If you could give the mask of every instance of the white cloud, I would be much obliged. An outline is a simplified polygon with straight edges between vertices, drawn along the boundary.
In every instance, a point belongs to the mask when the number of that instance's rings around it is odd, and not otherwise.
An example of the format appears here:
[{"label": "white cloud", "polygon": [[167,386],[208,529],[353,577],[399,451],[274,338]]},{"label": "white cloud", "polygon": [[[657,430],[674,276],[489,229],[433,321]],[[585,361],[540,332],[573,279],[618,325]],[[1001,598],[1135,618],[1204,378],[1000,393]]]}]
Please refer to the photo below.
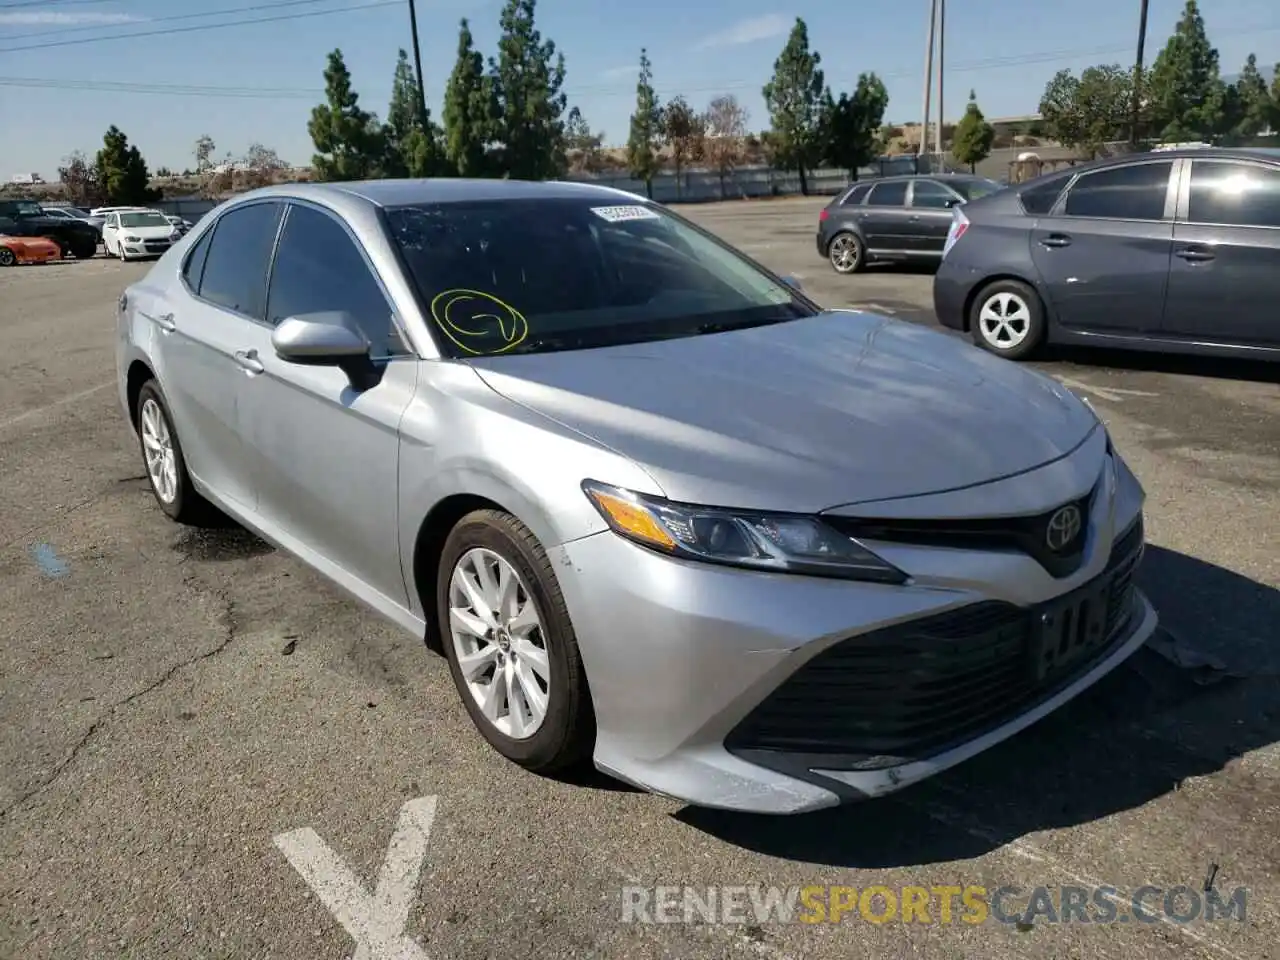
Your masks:
[{"label": "white cloud", "polygon": [[781,14],[771,14],[763,16],[741,20],[724,29],[707,37],[697,44],[695,49],[705,49],[744,45],[785,35],[791,29],[793,19]]},{"label": "white cloud", "polygon": [[149,18],[121,13],[99,13],[27,12],[0,13],[0,25],[9,26],[63,26],[96,25],[104,26],[145,21]]}]

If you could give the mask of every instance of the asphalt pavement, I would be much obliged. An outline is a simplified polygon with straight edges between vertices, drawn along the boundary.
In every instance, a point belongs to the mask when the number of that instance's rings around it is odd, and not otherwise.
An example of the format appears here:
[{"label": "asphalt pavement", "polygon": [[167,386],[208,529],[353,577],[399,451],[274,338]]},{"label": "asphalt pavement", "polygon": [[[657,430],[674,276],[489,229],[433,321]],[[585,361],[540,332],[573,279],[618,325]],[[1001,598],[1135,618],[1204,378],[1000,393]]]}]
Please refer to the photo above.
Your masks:
[{"label": "asphalt pavement", "polygon": [[[441,658],[348,600],[294,560],[234,527],[191,531],[169,522],[154,505],[114,393],[113,314],[117,294],[148,267],[102,259],[0,271],[0,956],[5,958],[493,958],[973,958],[1268,958],[1280,951],[1280,388],[1276,368],[1105,354],[1058,357],[1040,365],[1094,402],[1148,493],[1149,551],[1140,575],[1166,626],[1154,645],[1080,700],[993,751],[896,797],[808,817],[769,819],[700,811],[584,773],[572,783],[534,777],[499,758],[472,728]],[[856,277],[837,277],[814,251],[815,200],[691,206],[687,213],[833,306],[859,306],[930,324],[928,274],[880,267]],[[968,922],[957,911],[905,918],[906,887],[1008,888],[1000,915],[1015,919],[1040,889],[1066,886],[1120,902],[1115,923],[1057,922],[1040,906],[1032,923]],[[839,922],[784,923],[749,904],[756,887],[826,886],[826,904],[885,887]],[[704,914],[650,910],[624,917],[657,886],[717,887],[742,908],[710,924]],[[1205,920],[1212,897],[1227,903],[1243,887],[1244,916]],[[1140,892],[1149,916],[1126,909]]]}]

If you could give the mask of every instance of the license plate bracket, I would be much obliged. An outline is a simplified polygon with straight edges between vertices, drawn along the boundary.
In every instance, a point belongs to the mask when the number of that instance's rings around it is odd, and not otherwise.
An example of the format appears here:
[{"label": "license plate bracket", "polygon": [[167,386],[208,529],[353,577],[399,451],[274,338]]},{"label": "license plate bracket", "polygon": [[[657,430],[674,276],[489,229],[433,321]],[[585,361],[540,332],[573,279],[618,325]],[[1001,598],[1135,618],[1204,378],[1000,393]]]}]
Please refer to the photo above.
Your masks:
[{"label": "license plate bracket", "polygon": [[1111,577],[1102,577],[1097,581],[1043,606],[1033,617],[1029,655],[1031,674],[1037,682],[1056,676],[1101,648],[1107,641],[1108,610],[1111,591]]}]

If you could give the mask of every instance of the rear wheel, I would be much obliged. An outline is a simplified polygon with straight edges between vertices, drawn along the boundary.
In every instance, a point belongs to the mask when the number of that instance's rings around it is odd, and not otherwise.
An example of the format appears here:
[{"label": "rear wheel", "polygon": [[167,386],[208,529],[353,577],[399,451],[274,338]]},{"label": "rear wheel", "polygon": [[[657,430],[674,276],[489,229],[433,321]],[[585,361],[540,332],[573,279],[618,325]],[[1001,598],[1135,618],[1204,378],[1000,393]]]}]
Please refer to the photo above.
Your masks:
[{"label": "rear wheel", "polygon": [[834,270],[841,274],[851,274],[859,272],[865,267],[865,246],[861,238],[851,232],[841,232],[834,237],[828,247],[828,258]]},{"label": "rear wheel", "polygon": [[534,772],[550,773],[575,765],[589,755],[594,742],[594,713],[573,627],[550,561],[535,535],[514,516],[495,510],[479,510],[464,517],[451,532],[443,548],[436,591],[438,617],[451,672],[468,713],[484,737],[503,756]]},{"label": "rear wheel", "polygon": [[73,253],[77,259],[91,259],[97,254],[97,244],[96,240],[83,239],[76,241],[72,248]]},{"label": "rear wheel", "polygon": [[992,353],[1013,360],[1020,360],[1031,356],[1043,343],[1046,333],[1044,307],[1035,290],[1025,283],[1015,280],[999,280],[982,289],[973,302],[970,314],[971,333],[976,344]]},{"label": "rear wheel", "polygon": [[6,247],[0,247],[0,267],[6,267],[15,265],[16,261],[16,256],[12,250]]}]

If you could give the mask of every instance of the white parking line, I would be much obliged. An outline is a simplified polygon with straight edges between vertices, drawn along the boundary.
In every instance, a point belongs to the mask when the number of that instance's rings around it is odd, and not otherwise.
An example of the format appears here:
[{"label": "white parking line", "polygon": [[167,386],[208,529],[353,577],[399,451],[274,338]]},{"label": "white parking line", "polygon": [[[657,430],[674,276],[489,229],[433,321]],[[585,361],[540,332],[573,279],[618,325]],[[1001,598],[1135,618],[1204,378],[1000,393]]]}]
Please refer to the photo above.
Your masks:
[{"label": "white parking line", "polygon": [[87,389],[25,412],[0,422],[0,431],[4,430],[44,414],[55,409],[77,402],[116,385],[114,380]]},{"label": "white parking line", "polygon": [[1091,393],[1105,400],[1115,403],[1123,403],[1125,397],[1158,397],[1158,393],[1145,391],[1111,387],[1101,387],[1093,385],[1061,375],[1055,375],[1056,379],[1069,389]]},{"label": "white parking line", "polygon": [[434,795],[409,801],[403,805],[373,895],[340,857],[311,828],[302,828],[276,836],[273,842],[358,945],[353,960],[428,960],[420,945],[404,933],[426,855],[437,799]]}]

